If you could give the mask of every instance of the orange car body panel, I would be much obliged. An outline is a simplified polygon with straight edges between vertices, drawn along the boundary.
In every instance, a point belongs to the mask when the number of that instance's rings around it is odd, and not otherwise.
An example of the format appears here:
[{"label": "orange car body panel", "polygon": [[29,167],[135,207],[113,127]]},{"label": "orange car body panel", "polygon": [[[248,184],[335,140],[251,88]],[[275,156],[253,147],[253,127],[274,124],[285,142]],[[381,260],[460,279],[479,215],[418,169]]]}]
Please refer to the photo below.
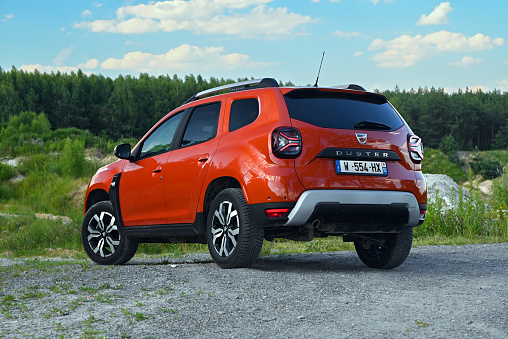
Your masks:
[{"label": "orange car body panel", "polygon": [[125,226],[151,225],[166,224],[166,213],[163,195],[166,162],[169,153],[164,153],[148,158],[139,160],[135,162],[128,162],[123,169],[119,190],[120,203],[123,221]]}]

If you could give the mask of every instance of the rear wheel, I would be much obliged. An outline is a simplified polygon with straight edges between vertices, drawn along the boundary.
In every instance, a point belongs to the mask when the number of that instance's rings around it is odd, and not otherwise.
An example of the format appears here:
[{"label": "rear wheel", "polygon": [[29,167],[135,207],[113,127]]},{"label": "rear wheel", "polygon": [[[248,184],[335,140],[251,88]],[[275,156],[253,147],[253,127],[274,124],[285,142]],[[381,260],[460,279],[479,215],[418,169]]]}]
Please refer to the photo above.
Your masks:
[{"label": "rear wheel", "polygon": [[220,267],[225,268],[249,267],[258,257],[262,247],[263,241],[263,228],[255,225],[251,220],[249,209],[246,202],[241,189],[235,188],[229,188],[220,192],[213,201],[208,214],[206,226],[206,235],[209,251],[212,258]]},{"label": "rear wheel", "polygon": [[354,241],[355,248],[358,255],[362,262],[369,267],[373,268],[388,269],[394,268],[399,266],[405,261],[409,254],[412,245],[413,233],[413,227],[406,227],[402,233],[378,234],[373,234],[360,238]]},{"label": "rear wheel", "polygon": [[134,240],[120,235],[117,224],[112,205],[110,201],[103,201],[93,205],[86,213],[82,225],[81,235],[83,247],[91,260],[99,264],[108,265],[116,265],[123,264],[130,260],[136,252],[138,246],[138,242]]}]

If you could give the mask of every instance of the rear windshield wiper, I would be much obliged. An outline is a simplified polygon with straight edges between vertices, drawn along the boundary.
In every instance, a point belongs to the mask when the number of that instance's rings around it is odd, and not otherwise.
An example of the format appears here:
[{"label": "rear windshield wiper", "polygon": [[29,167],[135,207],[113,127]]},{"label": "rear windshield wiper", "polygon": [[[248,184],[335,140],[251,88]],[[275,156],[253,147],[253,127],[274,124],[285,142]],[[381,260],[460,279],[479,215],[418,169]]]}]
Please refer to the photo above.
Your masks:
[{"label": "rear windshield wiper", "polygon": [[392,129],[391,126],[381,123],[370,121],[360,121],[356,123],[354,127],[357,129],[361,129],[378,130],[390,130]]}]

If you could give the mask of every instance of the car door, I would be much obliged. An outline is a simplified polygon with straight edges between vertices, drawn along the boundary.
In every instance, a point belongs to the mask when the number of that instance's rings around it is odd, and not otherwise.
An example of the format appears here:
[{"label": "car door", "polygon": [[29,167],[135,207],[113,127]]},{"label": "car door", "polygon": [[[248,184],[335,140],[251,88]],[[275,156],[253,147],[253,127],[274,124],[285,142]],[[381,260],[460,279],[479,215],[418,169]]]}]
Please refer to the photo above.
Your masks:
[{"label": "car door", "polygon": [[140,146],[139,154],[136,155],[137,160],[133,162],[127,163],[124,167],[120,182],[119,194],[120,198],[120,205],[124,226],[154,225],[166,223],[166,211],[163,192],[164,188],[164,180],[166,163],[172,147],[172,143],[181,120],[183,116],[183,112],[178,112],[159,125],[156,129],[153,130]]},{"label": "car door", "polygon": [[214,102],[193,108],[185,128],[180,134],[180,142],[171,153],[166,164],[164,184],[164,194],[166,203],[167,219],[167,224],[183,224],[195,222],[198,200],[205,176],[210,165],[211,159],[217,148],[219,141],[218,133],[221,102]]}]

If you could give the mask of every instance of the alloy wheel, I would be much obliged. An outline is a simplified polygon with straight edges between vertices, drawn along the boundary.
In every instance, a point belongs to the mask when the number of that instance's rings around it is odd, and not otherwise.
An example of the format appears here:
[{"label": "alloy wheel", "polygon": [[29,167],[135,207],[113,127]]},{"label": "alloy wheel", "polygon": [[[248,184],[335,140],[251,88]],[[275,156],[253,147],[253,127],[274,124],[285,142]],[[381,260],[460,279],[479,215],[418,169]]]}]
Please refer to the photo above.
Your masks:
[{"label": "alloy wheel", "polygon": [[228,257],[236,248],[238,242],[240,221],[238,212],[230,201],[223,201],[214,212],[211,229],[213,236],[212,244],[218,255],[222,257]]},{"label": "alloy wheel", "polygon": [[120,244],[120,236],[115,218],[110,212],[103,211],[98,214],[94,214],[88,223],[87,232],[88,230],[87,240],[91,250],[97,255],[104,258],[114,254]]}]

